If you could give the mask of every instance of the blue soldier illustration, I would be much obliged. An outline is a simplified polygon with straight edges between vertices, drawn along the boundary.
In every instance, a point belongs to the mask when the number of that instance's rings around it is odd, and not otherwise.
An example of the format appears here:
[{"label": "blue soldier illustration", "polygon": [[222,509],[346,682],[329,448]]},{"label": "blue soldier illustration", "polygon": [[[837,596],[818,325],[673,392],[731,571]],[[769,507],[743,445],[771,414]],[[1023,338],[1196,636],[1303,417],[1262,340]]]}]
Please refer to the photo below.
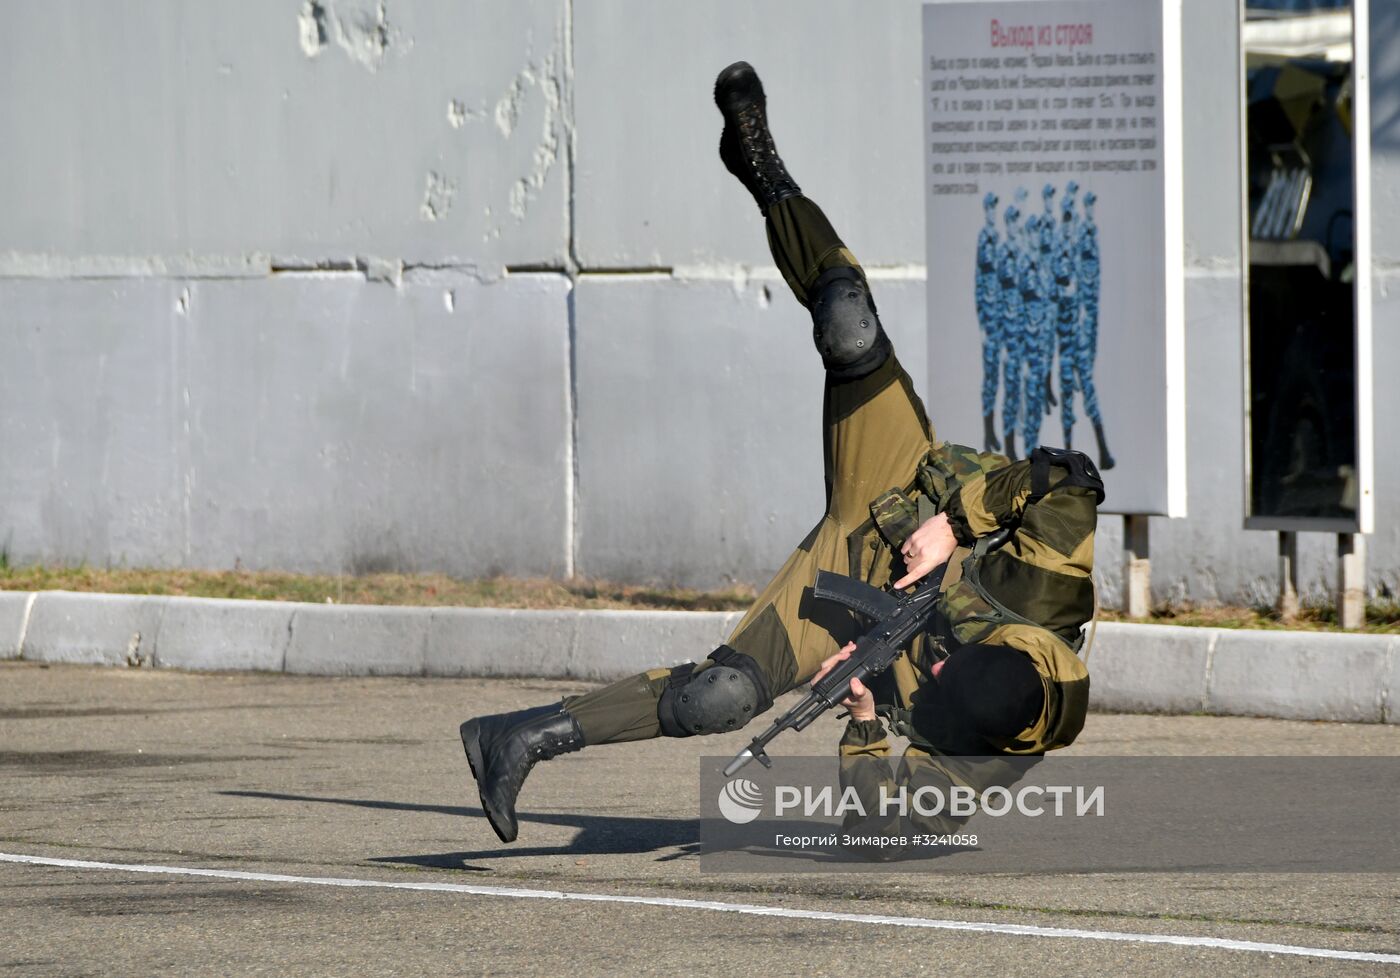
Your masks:
[{"label": "blue soldier illustration", "polygon": [[983,367],[982,408],[984,423],[984,448],[988,451],[998,451],[1001,447],[995,436],[994,412],[999,376],[1002,347],[1001,310],[1001,290],[997,270],[1000,237],[996,225],[996,209],[998,199],[995,193],[987,192],[983,201],[985,222],[978,236],[975,269],[975,289],[976,311],[982,334],[982,363]]},{"label": "blue soldier illustration", "polygon": [[1053,200],[1057,189],[1051,184],[1047,183],[1042,189],[1043,212],[1038,223],[1039,227],[1039,237],[1042,242],[1053,241],[1055,230],[1055,215],[1053,209]]},{"label": "blue soldier illustration", "polygon": [[1076,184],[1071,182],[1061,203],[1059,224],[1056,230],[1052,260],[1052,270],[1055,286],[1056,319],[1055,326],[1059,362],[1061,415],[1064,448],[1069,448],[1072,442],[1074,377],[1078,336],[1079,301],[1076,292],[1076,239],[1073,207]]},{"label": "blue soldier illustration", "polygon": [[[1077,195],[1080,188],[1076,180],[1070,180],[1067,184],[1065,190],[1065,195],[1062,201],[1062,210],[1066,209],[1072,212],[1075,204]],[[1077,231],[1077,220],[1074,225]]]},{"label": "blue soldier illustration", "polygon": [[1005,208],[1004,217],[1006,238],[999,247],[997,267],[1001,301],[1001,345],[1005,352],[1003,371],[1003,431],[1005,438],[1005,454],[1014,460],[1016,456],[1014,439],[1019,419],[1021,390],[1018,382],[1022,365],[1021,351],[1023,342],[1025,312],[1020,287],[1019,266],[1023,253],[1018,222],[1020,215],[1020,209],[1014,203]]},{"label": "blue soldier illustration", "polygon": [[1039,434],[1047,392],[1049,361],[1053,355],[1054,331],[1053,314],[1054,281],[1050,271],[1053,237],[1045,237],[1046,217],[1033,214],[1026,223],[1026,250],[1030,258],[1027,279],[1022,282],[1023,299],[1027,308],[1027,325],[1025,353],[1026,374],[1023,424],[1025,450],[1028,454],[1039,446]]},{"label": "blue soldier illustration", "polygon": [[1097,197],[1093,191],[1087,191],[1083,201],[1083,217],[1079,223],[1076,246],[1077,260],[1077,292],[1082,312],[1079,325],[1075,364],[1078,385],[1083,394],[1084,409],[1092,422],[1098,446],[1101,470],[1114,468],[1115,462],[1107,447],[1100,410],[1093,381],[1093,369],[1096,361],[1100,286],[1100,248],[1093,210]]},{"label": "blue soldier illustration", "polygon": [[[1038,262],[1043,280],[1042,292],[1046,303],[1047,327],[1043,335],[1044,349],[1039,359],[1045,375],[1041,382],[1043,394],[1038,402],[1047,415],[1056,401],[1051,380],[1054,358],[1055,337],[1054,322],[1056,316],[1055,301],[1055,285],[1051,265],[1056,233],[1056,223],[1053,204],[1056,188],[1048,182],[1042,189],[1043,213],[1040,220],[1038,250],[1039,254]],[[1038,434],[1039,423],[1037,419],[1036,428]],[[1071,186],[1078,186],[1071,182]]]},{"label": "blue soldier illustration", "polygon": [[[1028,379],[1026,371],[1034,356],[1034,350],[1040,341],[1035,319],[1039,311],[1041,298],[1036,267],[1036,247],[1038,218],[1032,214],[1021,226],[1016,238],[1016,281],[1020,296],[1022,311],[1019,334],[1019,342],[1015,350],[1016,361],[1013,367],[1012,384],[1015,388],[1014,399],[1018,406],[1015,429],[1025,433],[1031,408]],[[1008,445],[1014,451],[1014,441]],[[1032,446],[1028,444],[1025,449],[1027,453]]]}]

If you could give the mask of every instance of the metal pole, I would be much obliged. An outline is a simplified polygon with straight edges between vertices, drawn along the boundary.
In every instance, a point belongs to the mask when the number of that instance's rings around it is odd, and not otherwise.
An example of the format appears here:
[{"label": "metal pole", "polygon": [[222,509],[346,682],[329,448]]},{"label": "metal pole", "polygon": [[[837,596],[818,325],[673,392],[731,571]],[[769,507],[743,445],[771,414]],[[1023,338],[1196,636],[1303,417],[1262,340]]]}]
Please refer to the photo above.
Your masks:
[{"label": "metal pole", "polygon": [[1146,618],[1151,613],[1151,589],[1149,524],[1147,515],[1124,514],[1123,542],[1124,549],[1123,580],[1124,595],[1123,610],[1129,618]]},{"label": "metal pole", "polygon": [[1338,534],[1337,619],[1342,629],[1359,629],[1365,624],[1365,581],[1366,575],[1365,562],[1365,542],[1363,534]]},{"label": "metal pole", "polygon": [[1281,531],[1278,536],[1278,553],[1280,586],[1276,609],[1280,619],[1286,622],[1293,621],[1299,613],[1298,578],[1298,546],[1297,533],[1292,531]]}]

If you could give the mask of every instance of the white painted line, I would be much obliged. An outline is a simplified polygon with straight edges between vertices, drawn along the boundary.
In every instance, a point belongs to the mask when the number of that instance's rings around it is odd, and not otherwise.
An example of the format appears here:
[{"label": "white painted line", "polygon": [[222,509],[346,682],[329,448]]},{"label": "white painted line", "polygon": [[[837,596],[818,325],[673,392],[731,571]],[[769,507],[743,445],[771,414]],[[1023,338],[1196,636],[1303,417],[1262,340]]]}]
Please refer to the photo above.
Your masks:
[{"label": "white painted line", "polygon": [[1400,954],[1353,951],[1181,935],[1134,933],[834,912],[701,900],[544,890],[464,884],[390,881],[304,876],[241,871],[102,862],[0,853],[0,862],[80,869],[339,887],[443,892],[517,899],[536,899],[636,905],[831,922],[1053,938],[1169,945],[1378,963],[1400,964]]}]

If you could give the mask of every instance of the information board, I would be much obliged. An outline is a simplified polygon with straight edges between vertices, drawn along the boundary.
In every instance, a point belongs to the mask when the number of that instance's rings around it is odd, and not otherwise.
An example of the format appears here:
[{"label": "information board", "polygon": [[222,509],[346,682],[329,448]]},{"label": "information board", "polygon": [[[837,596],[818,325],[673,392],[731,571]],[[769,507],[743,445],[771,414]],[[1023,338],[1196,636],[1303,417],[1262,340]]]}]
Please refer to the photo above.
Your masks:
[{"label": "information board", "polygon": [[1105,511],[1182,516],[1186,510],[1179,46],[1180,0],[1020,0],[1013,2],[931,3],[923,11],[930,413],[941,439],[1025,455],[1037,445],[1078,448],[1098,463],[1108,489]]}]

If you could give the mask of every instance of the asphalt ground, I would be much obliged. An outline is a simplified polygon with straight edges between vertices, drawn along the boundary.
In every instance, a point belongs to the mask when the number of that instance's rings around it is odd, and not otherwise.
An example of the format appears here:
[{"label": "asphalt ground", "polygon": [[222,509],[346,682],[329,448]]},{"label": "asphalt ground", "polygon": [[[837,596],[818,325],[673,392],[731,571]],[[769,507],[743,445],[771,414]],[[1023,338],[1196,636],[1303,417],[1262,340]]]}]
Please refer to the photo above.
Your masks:
[{"label": "asphalt ground", "polygon": [[[0,864],[0,975],[278,974],[283,975],[845,975],[881,970],[898,974],[1173,975],[1323,975],[1400,973],[1400,879],[1394,875],[1012,874],[702,874],[698,865],[697,753],[727,754],[743,746],[744,734],[589,749],[537,767],[523,793],[520,842],[503,847],[480,816],[455,728],[467,716],[543,703],[587,686],[559,681],[305,678],[256,674],[203,674],[4,663],[0,673],[0,854],[121,866]],[[1094,714],[1074,751],[1086,754],[1400,754],[1400,727],[1225,718]],[[831,717],[783,743],[782,753],[818,755],[831,751],[842,724]],[[1305,954],[1199,945],[1220,940],[1301,947]],[[1125,933],[1180,939],[1169,944],[1104,939]],[[1336,952],[1387,955],[1393,962],[1328,958]]]}]

